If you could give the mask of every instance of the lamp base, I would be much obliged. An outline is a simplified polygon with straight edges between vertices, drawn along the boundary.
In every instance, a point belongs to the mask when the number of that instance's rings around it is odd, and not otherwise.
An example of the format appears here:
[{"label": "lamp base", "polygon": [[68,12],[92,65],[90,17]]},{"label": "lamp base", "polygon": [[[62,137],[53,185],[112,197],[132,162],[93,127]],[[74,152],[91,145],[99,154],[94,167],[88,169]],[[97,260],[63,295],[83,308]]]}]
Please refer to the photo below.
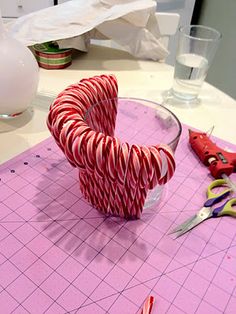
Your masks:
[{"label": "lamp base", "polygon": [[25,110],[17,113],[9,114],[0,114],[0,119],[5,119],[3,120],[7,119],[5,120],[9,119],[13,119],[21,115]]}]

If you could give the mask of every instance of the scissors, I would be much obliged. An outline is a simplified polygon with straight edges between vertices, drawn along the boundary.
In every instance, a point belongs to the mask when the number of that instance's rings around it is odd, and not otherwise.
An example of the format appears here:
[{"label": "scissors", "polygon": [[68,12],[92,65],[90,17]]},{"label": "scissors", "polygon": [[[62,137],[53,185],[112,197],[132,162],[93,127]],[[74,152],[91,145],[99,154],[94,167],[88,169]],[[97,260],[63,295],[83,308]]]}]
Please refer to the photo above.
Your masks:
[{"label": "scissors", "polygon": [[[227,182],[223,179],[218,179],[210,183],[207,189],[207,199],[202,208],[198,212],[198,213],[188,219],[178,226],[173,229],[169,234],[176,233],[176,238],[184,234],[192,229],[207,219],[212,218],[228,215],[236,218],[236,211],[233,207],[236,203],[236,198],[231,198],[227,200],[224,204],[218,207],[213,209],[213,205],[217,204],[228,196],[229,196],[233,189],[227,187]],[[212,190],[217,187],[225,187],[227,188],[218,193],[214,193]]]}]

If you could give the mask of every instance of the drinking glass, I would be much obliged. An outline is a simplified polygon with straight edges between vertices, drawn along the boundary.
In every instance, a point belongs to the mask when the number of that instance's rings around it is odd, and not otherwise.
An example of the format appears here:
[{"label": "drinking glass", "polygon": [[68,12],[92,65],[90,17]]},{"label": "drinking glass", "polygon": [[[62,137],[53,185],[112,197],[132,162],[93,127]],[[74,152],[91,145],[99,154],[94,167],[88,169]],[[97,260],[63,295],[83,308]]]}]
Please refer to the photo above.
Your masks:
[{"label": "drinking glass", "polygon": [[207,75],[207,73],[217,50],[221,37],[222,37],[220,32],[212,28],[201,25],[190,25],[188,26],[180,27],[179,32],[179,39],[176,57],[176,60],[174,72],[174,80],[172,88],[166,93],[164,93],[164,101],[167,103],[199,103],[199,99],[198,97],[203,83]]}]

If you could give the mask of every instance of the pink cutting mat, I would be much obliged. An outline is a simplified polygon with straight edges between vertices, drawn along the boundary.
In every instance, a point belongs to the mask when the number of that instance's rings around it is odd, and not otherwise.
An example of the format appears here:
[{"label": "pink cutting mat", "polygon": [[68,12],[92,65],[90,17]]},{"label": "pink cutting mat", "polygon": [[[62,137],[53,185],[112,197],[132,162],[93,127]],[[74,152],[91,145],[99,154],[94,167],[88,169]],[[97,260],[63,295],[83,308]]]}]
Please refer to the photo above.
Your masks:
[{"label": "pink cutting mat", "polygon": [[[156,211],[146,210],[141,220],[128,222],[117,218],[107,218],[91,207],[82,197],[77,182],[77,171],[70,166],[51,138],[43,142],[4,164],[0,168],[0,312],[5,314],[10,313],[108,313],[129,314],[140,313],[144,301],[150,294],[156,298],[152,313],[188,313],[236,313],[236,220],[230,217],[210,219],[187,234],[175,240],[173,236],[167,235],[168,231],[198,210],[204,200],[206,187],[211,179],[206,168],[201,165],[188,147],[187,127],[184,126],[177,152],[177,170],[173,179],[165,188],[163,198]],[[236,147],[218,139],[218,145],[236,150]]]}]

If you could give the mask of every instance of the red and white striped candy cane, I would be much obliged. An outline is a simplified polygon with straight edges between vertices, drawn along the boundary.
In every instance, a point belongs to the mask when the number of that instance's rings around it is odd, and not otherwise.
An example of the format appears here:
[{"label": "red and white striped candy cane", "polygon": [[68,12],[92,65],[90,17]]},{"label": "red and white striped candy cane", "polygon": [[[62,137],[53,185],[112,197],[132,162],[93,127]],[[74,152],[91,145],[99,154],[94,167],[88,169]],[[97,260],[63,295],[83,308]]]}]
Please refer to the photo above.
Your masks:
[{"label": "red and white striped candy cane", "polygon": [[149,148],[141,145],[139,153],[140,165],[139,175],[136,183],[135,194],[133,198],[132,204],[131,206],[133,214],[133,216],[140,218],[141,214],[145,201],[149,185],[150,178],[152,177],[153,169],[151,162],[151,154]]},{"label": "red and white striped candy cane", "polygon": [[106,136],[104,136],[102,140],[99,142],[96,150],[95,169],[95,173],[101,178],[103,178],[105,174],[106,170],[106,166],[107,156],[109,153],[109,147],[112,141],[112,137]]},{"label": "red and white striped candy cane", "polygon": [[106,164],[105,162],[106,170],[106,175],[109,181],[110,188],[109,191],[109,205],[111,212],[119,216],[120,210],[118,206],[116,206],[116,198],[117,178],[117,165],[119,158],[120,147],[120,143],[118,139],[114,137],[111,142],[110,147],[108,154],[108,158]]},{"label": "red and white striped candy cane", "polygon": [[130,153],[130,149],[129,144],[125,142],[120,145],[119,156],[119,158],[117,164],[117,197],[118,199],[116,203],[117,209],[117,211],[119,211],[119,207],[122,212],[123,212],[125,217],[128,218],[129,214],[129,203],[128,205],[130,191],[126,188],[126,178],[129,160]]},{"label": "red and white striped candy cane", "polygon": [[153,306],[155,300],[153,296],[149,296],[145,301],[141,314],[151,314],[151,313]]},{"label": "red and white striped candy cane", "polygon": [[117,165],[119,158],[120,146],[120,142],[118,138],[114,137],[111,141],[110,148],[108,154],[108,158],[106,166],[106,173],[111,181],[115,182],[117,179]]},{"label": "red and white striped candy cane", "polygon": [[105,136],[102,133],[93,131],[92,135],[89,138],[87,137],[83,153],[83,160],[85,164],[87,171],[91,173],[91,174],[95,172],[94,171],[96,160],[96,151],[100,141],[104,139]]},{"label": "red and white striped candy cane", "polygon": [[164,145],[146,147],[135,145],[130,146],[126,143],[121,144],[114,134],[117,111],[117,101],[118,85],[115,77],[111,75],[102,75],[82,80],[78,83],[69,86],[59,94],[50,107],[47,122],[48,127],[59,146],[65,154],[69,162],[80,169],[79,177],[82,192],[95,207],[107,214],[114,214],[126,218],[135,217],[139,218],[143,207],[148,189],[152,189],[158,184],[165,184],[173,175],[175,168],[175,163],[172,151],[168,146]]},{"label": "red and white striped candy cane", "polygon": [[163,144],[159,146],[159,151],[163,151],[167,160],[168,170],[166,174],[164,183],[168,182],[170,180],[174,173],[176,166],[175,159],[172,151],[170,147],[164,144]]},{"label": "red and white striped candy cane", "polygon": [[72,146],[72,152],[76,166],[80,169],[85,169],[85,166],[82,154],[81,155],[81,151],[83,147],[83,145],[86,145],[87,138],[90,133],[90,128],[86,126],[82,126],[79,128],[81,131],[80,136],[77,136],[74,140]]}]

